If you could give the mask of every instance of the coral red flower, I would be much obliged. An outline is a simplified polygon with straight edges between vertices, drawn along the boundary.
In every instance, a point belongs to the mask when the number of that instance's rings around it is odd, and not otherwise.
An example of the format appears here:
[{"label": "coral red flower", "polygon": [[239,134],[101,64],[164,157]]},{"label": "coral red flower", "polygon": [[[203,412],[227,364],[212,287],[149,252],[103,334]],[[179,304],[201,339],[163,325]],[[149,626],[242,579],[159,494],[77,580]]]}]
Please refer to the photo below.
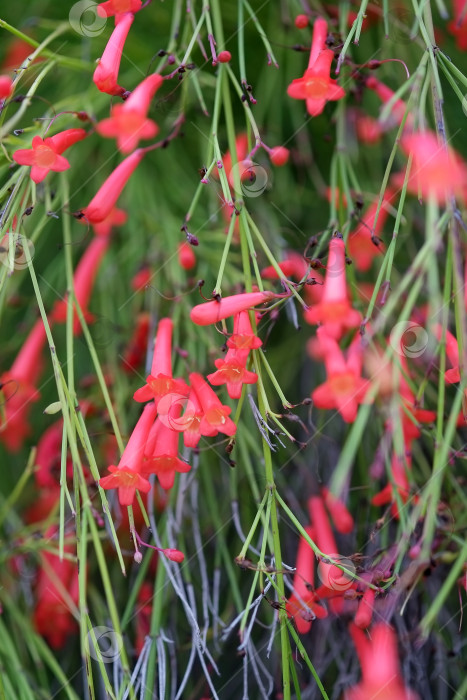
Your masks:
[{"label": "coral red flower", "polygon": [[163,82],[162,77],[158,74],[153,74],[144,79],[136,88],[122,105],[116,105],[112,107],[110,118],[102,120],[96,127],[97,132],[102,136],[109,138],[116,138],[119,150],[125,154],[132,152],[137,146],[140,139],[147,139],[154,138],[160,129],[153,120],[146,118],[152,98]]},{"label": "coral red flower", "polygon": [[463,51],[467,50],[467,14],[465,4],[465,0],[453,0],[454,10],[454,19],[449,22],[447,26],[448,31],[455,37],[457,47]]},{"label": "coral red flower", "polygon": [[357,137],[360,143],[373,144],[379,142],[384,131],[383,127],[377,119],[358,110],[353,110],[351,113],[354,120]]},{"label": "coral red flower", "polygon": [[290,150],[282,146],[277,146],[270,149],[269,153],[271,161],[276,167],[281,167],[285,165],[288,161],[290,154]]},{"label": "coral red flower", "polygon": [[215,393],[200,374],[195,373],[191,373],[189,377],[191,385],[196,393],[203,412],[203,416],[200,423],[200,431],[202,435],[213,436],[220,432],[230,437],[236,433],[237,427],[233,421],[229,417],[232,409],[230,407],[223,405]]},{"label": "coral red flower", "polygon": [[243,293],[221,298],[220,301],[215,300],[200,304],[192,308],[190,315],[191,320],[198,325],[210,325],[246,310],[281,296],[269,291],[259,292]]},{"label": "coral red flower", "polygon": [[246,360],[233,349],[230,349],[227,353],[224,359],[219,359],[215,360],[215,364],[217,371],[206,376],[210,383],[215,386],[226,384],[229,397],[235,399],[239,399],[241,395],[244,384],[253,384],[257,382],[258,378],[257,374],[246,369]]},{"label": "coral red flower", "polygon": [[[322,497],[317,495],[311,497],[308,501],[308,507],[311,521],[315,534],[314,540],[321,552],[342,565],[349,570],[349,562],[339,555],[335,539]],[[343,595],[347,590],[356,588],[356,583],[349,574],[344,572],[336,565],[320,561],[318,569],[319,577],[323,585],[316,592],[316,599],[334,597],[331,606],[334,612],[341,612],[344,602]]]},{"label": "coral red flower", "polygon": [[[98,237],[92,240],[78,264],[73,277],[74,289],[75,297],[83,313],[86,322],[92,322],[94,319],[93,315],[88,311],[88,306],[91,296],[95,280],[101,263],[110,243],[110,238]],[[60,301],[55,304],[51,314],[51,319],[55,322],[62,323],[66,322],[68,302],[66,299]],[[78,315],[75,310],[73,325],[73,331],[76,336],[81,332],[81,326]]]},{"label": "coral red flower", "polygon": [[326,102],[339,100],[345,96],[345,92],[330,75],[331,64],[334,57],[334,52],[324,47],[327,36],[327,22],[322,18],[318,18],[315,22],[313,29],[313,38],[308,67],[302,78],[294,79],[288,87],[287,94],[294,99],[306,99],[307,112],[312,116],[317,116],[323,112]]},{"label": "coral red flower", "polygon": [[13,84],[12,80],[9,76],[5,75],[0,75],[0,100],[3,100],[7,98],[12,94],[13,88]]},{"label": "coral red flower", "polygon": [[[41,552],[41,561],[35,593],[36,603],[33,615],[34,625],[38,633],[44,637],[53,649],[62,649],[71,635],[78,631],[78,625],[68,604],[63,595],[64,590],[77,608],[79,599],[79,591],[78,568],[76,563],[66,558],[60,560],[59,557],[49,552]],[[53,533],[50,529],[45,535],[51,537]],[[71,547],[66,546],[65,551],[72,553]]]},{"label": "coral red flower", "polygon": [[122,191],[130,177],[143,158],[145,153],[144,149],[138,149],[129,156],[123,160],[106,180],[86,208],[82,209],[81,214],[89,223],[94,224],[103,222],[111,213]]},{"label": "coral red flower", "polygon": [[183,416],[175,418],[170,417],[170,427],[179,432],[183,432],[184,445],[187,447],[196,448],[203,434],[213,436],[216,432],[211,429],[203,433],[201,431],[201,420],[203,416],[203,410],[195,390],[191,387],[186,404],[186,408]]},{"label": "coral red flower", "polygon": [[246,359],[251,349],[257,349],[262,346],[262,342],[260,338],[254,334],[250,318],[248,311],[242,311],[234,317],[234,326],[233,333],[227,341],[227,347],[236,351],[238,358]]},{"label": "coral red flower", "polygon": [[372,621],[375,597],[376,591],[372,588],[366,588],[360,601],[354,620],[354,624],[361,629],[365,629],[369,627]]},{"label": "coral red flower", "polygon": [[310,324],[321,324],[329,336],[338,339],[348,330],[357,327],[361,322],[361,314],[352,308],[348,299],[345,271],[346,270],[345,247],[342,237],[338,235],[331,239],[329,246],[329,252],[327,270],[321,299],[319,303],[305,311],[304,318]]},{"label": "coral red flower", "polygon": [[[179,432],[177,432],[170,427],[170,421],[167,422],[159,417],[153,426],[146,445],[145,458],[142,469],[145,476],[152,474],[156,474],[162,488],[168,490],[172,488],[174,484],[176,472],[183,473],[188,473],[192,467],[178,457]],[[179,403],[177,409],[173,412],[171,417],[176,420],[179,416],[181,411],[181,407]]]},{"label": "coral red flower", "polygon": [[350,625],[350,632],[356,648],[362,670],[362,679],[359,684],[344,691],[344,700],[419,700],[418,695],[405,687],[399,668],[397,649],[397,640],[394,630],[388,625],[384,623],[378,623],[372,627],[370,640],[365,633],[355,625]]},{"label": "coral red flower", "polygon": [[123,210],[113,207],[105,219],[99,222],[92,224],[94,232],[97,236],[107,237],[111,234],[113,227],[125,224],[128,218],[127,213]]},{"label": "coral red flower", "polygon": [[[60,491],[61,463],[61,454],[63,435],[63,420],[61,419],[49,426],[42,435],[37,445],[37,449],[35,461],[36,469],[34,473],[35,482],[40,489],[46,489],[54,492],[58,495]],[[67,475],[72,476],[72,462],[70,458],[67,461]]]},{"label": "coral red flower", "polygon": [[[395,93],[386,85],[380,81],[374,76],[369,76],[366,81],[365,85],[376,93],[384,105],[388,103],[393,98]],[[386,130],[398,124],[400,125],[404,117],[406,110],[406,105],[404,101],[397,99],[392,106],[390,116],[385,124],[381,125],[385,131]],[[409,114],[406,121],[406,128],[411,122],[411,118]]]},{"label": "coral red flower", "polygon": [[186,270],[192,270],[196,265],[196,256],[192,245],[187,242],[181,242],[178,246],[178,260],[181,267]]},{"label": "coral red flower", "polygon": [[93,75],[93,81],[98,89],[102,92],[112,95],[120,96],[125,93],[125,89],[117,84],[118,76],[124,45],[134,18],[133,13],[127,13],[116,18],[116,26],[110,37]]},{"label": "coral red flower", "polygon": [[[296,569],[293,581],[293,593],[287,602],[285,608],[289,618],[294,619],[297,629],[300,634],[306,634],[310,629],[314,619],[327,617],[327,611],[317,601],[314,589],[314,564],[315,560],[314,553],[308,542],[304,537],[300,537],[296,562]],[[314,528],[307,526],[305,529],[310,538],[315,541],[315,533]]]},{"label": "coral red flower", "polygon": [[157,410],[153,402],[146,405],[132,433],[125,449],[117,466],[111,465],[108,470],[111,474],[100,479],[99,484],[105,490],[117,488],[120,506],[130,506],[133,502],[136,489],[146,494],[151,488],[149,481],[141,475],[143,464],[144,453],[149,434],[157,414]]},{"label": "coral red flower", "polygon": [[29,149],[19,149],[13,153],[13,158],[19,165],[32,166],[30,175],[32,180],[37,184],[43,181],[47,175],[51,170],[57,172],[67,170],[70,166],[69,161],[61,155],[65,150],[76,142],[85,138],[86,134],[85,130],[81,129],[69,129],[54,136],[43,139],[39,136],[35,136],[32,141],[32,147]]},{"label": "coral red flower", "polygon": [[147,383],[142,387],[136,391],[133,398],[139,402],[154,400],[157,408],[161,399],[164,397],[173,395],[174,400],[178,403],[180,399],[187,396],[189,392],[189,388],[183,380],[179,379],[173,379],[171,354],[172,352],[172,343],[173,323],[171,319],[164,318],[159,321],[155,342],[155,348],[152,362],[151,373],[147,378]]},{"label": "coral red flower", "polygon": [[132,13],[137,13],[142,7],[142,0],[108,0],[97,5],[97,14],[101,17],[106,17],[117,16],[120,14],[131,12]]},{"label": "coral red flower", "polygon": [[[286,277],[289,277],[298,281],[305,279],[309,271],[308,265],[303,257],[294,251],[287,251],[285,259],[277,264]],[[261,276],[265,279],[278,279],[279,276],[274,266],[271,265],[261,270]]]},{"label": "coral red flower", "polygon": [[384,244],[378,238],[383,228],[388,215],[386,204],[390,202],[393,197],[392,190],[386,190],[381,207],[379,211],[378,218],[375,224],[375,217],[378,207],[379,200],[375,200],[370,206],[362,217],[354,231],[350,233],[348,240],[348,251],[351,258],[357,269],[364,272],[370,269],[373,259],[384,251]]},{"label": "coral red flower", "polygon": [[348,534],[354,530],[354,519],[342,500],[336,497],[330,492],[328,488],[324,487],[322,489],[322,495],[327,511],[328,511],[335,528],[340,534]]},{"label": "coral red flower", "polygon": [[0,395],[3,394],[0,409],[0,439],[9,451],[14,452],[18,451],[31,431],[28,421],[28,416],[31,404],[41,398],[36,386],[41,370],[40,354],[47,339],[42,319],[38,319],[22,347],[9,371],[3,373],[0,377]]},{"label": "coral red flower", "polygon": [[[240,163],[244,161],[248,153],[248,136],[246,133],[237,134],[235,141],[235,162]],[[228,150],[222,159],[223,168],[230,183],[232,171],[233,160],[231,152]],[[219,172],[218,168],[213,168],[213,175],[219,177]]]},{"label": "coral red flower", "polygon": [[[444,203],[451,197],[455,195],[461,196],[467,170],[465,165],[457,154],[451,149],[439,144],[437,137],[432,131],[422,131],[402,137],[401,146],[405,153],[412,155],[413,159],[407,188],[414,194],[423,198],[433,197],[439,203]],[[400,184],[401,176],[394,175],[394,183]]]},{"label": "coral red flower", "polygon": [[317,332],[320,344],[323,350],[327,376],[327,381],[315,389],[311,396],[315,406],[322,409],[337,409],[346,423],[354,422],[357,416],[358,405],[367,401],[367,396],[370,386],[369,382],[361,377],[362,361],[362,354],[360,350],[360,339],[358,335],[349,348],[346,358],[335,340],[326,335],[324,328],[319,328]]},{"label": "coral red flower", "polygon": [[150,325],[150,315],[146,311],[137,315],[133,334],[123,355],[122,367],[125,372],[130,373],[134,372],[142,363],[146,355],[148,344],[148,340]]},{"label": "coral red flower", "polygon": [[408,474],[411,464],[411,457],[407,456],[401,460],[394,452],[391,461],[391,481],[377,494],[371,500],[372,504],[376,506],[386,505],[392,503],[391,511],[392,515],[397,518],[399,517],[399,509],[396,498],[396,493],[402,503],[406,503],[410,494],[410,484],[408,478]]}]

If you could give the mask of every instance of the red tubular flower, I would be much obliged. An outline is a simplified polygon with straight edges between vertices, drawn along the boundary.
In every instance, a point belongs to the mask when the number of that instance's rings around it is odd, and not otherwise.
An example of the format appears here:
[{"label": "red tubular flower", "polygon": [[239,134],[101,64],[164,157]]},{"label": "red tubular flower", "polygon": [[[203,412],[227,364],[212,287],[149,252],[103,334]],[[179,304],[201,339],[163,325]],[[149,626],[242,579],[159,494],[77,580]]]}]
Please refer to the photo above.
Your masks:
[{"label": "red tubular flower", "polygon": [[196,265],[196,256],[192,245],[187,242],[181,242],[178,247],[178,260],[181,267],[186,270],[192,270]]},{"label": "red tubular flower", "polygon": [[215,300],[195,306],[190,313],[190,317],[193,322],[198,325],[210,325],[246,310],[281,296],[272,292],[266,291],[260,292],[243,293],[222,298],[220,301]]},{"label": "red tubular flower", "polygon": [[[77,607],[79,599],[79,591],[78,568],[76,563],[65,558],[61,560],[55,555],[49,552],[42,552],[40,556],[42,564],[39,570],[37,584],[35,591],[36,604],[33,615],[34,625],[38,633],[44,637],[53,649],[62,649],[71,635],[78,631],[78,625],[74,618],[67,601],[62,595],[65,590],[73,603]],[[71,547],[65,547],[66,552],[71,552]],[[50,537],[50,530],[45,534]]]},{"label": "red tubular flower", "polygon": [[352,113],[354,120],[357,137],[360,143],[373,144],[379,142],[384,131],[383,127],[377,119],[358,110],[354,110]]},{"label": "red tubular flower", "polygon": [[157,414],[155,404],[151,403],[146,405],[133,431],[119,462],[118,466],[112,465],[108,468],[111,475],[100,478],[99,483],[104,490],[118,488],[119,501],[121,506],[130,506],[133,502],[136,489],[146,494],[150,489],[150,482],[141,474],[146,443]]},{"label": "red tubular flower", "polygon": [[375,595],[375,590],[371,588],[366,588],[360,601],[354,620],[354,624],[361,629],[365,629],[369,627],[372,621]]},{"label": "red tubular flower", "polygon": [[384,623],[378,623],[372,627],[370,640],[365,633],[355,625],[350,625],[350,633],[356,648],[362,670],[362,679],[359,684],[344,691],[344,700],[419,700],[418,695],[404,686],[403,679],[400,674],[397,649],[397,640],[394,630],[388,625]]},{"label": "red tubular flower", "polygon": [[354,519],[343,502],[343,501],[333,495],[328,488],[324,487],[322,489],[322,494],[327,511],[328,511],[335,528],[340,534],[348,534],[354,530]]},{"label": "red tubular flower", "polygon": [[138,655],[140,654],[144,646],[146,638],[150,636],[152,608],[152,602],[154,598],[154,585],[144,580],[139,590],[137,598],[137,602],[135,614],[135,648]]},{"label": "red tubular flower", "polygon": [[449,22],[447,26],[448,31],[455,37],[457,48],[463,51],[467,50],[467,15],[465,7],[465,0],[453,0],[454,10],[454,19]]},{"label": "red tubular flower", "polygon": [[123,357],[122,368],[126,373],[131,373],[137,369],[142,363],[146,355],[148,344],[148,337],[150,326],[150,315],[146,312],[138,314],[133,334],[125,351]]},{"label": "red tubular flower", "polygon": [[220,432],[230,437],[236,433],[237,425],[228,417],[232,410],[230,407],[223,405],[215,393],[200,374],[192,373],[189,376],[191,385],[196,393],[203,412],[203,416],[200,423],[200,431],[202,435],[213,436]]},{"label": "red tubular flower", "polygon": [[28,336],[9,371],[3,373],[0,377],[0,393],[4,395],[0,409],[0,439],[9,451],[16,452],[21,448],[25,438],[31,432],[28,420],[28,415],[32,402],[39,400],[40,394],[35,385],[38,380],[41,369],[40,355],[46,340],[45,328],[41,319],[39,319]]},{"label": "red tubular flower", "polygon": [[312,496],[308,499],[308,507],[311,520],[315,535],[314,540],[322,553],[331,555],[337,553],[337,547],[335,539],[324,503],[323,499],[320,495]]},{"label": "red tubular flower", "polygon": [[102,92],[112,95],[120,96],[125,93],[125,89],[119,86],[117,82],[120,64],[124,46],[127,37],[134,18],[132,13],[122,14],[120,18],[116,17],[116,26],[109,39],[103,54],[98,63],[93,76],[93,81],[98,89]]},{"label": "red tubular flower", "polygon": [[231,335],[227,342],[227,347],[235,350],[238,358],[243,360],[247,358],[250,350],[257,349],[262,346],[262,342],[260,338],[255,335],[252,328],[250,317],[248,311],[242,311],[234,317],[234,328],[232,336]]},{"label": "red tubular flower", "polygon": [[208,375],[207,378],[212,385],[217,386],[226,384],[229,397],[235,399],[239,399],[241,395],[244,384],[253,384],[257,382],[258,378],[257,374],[246,369],[246,359],[234,349],[230,349],[227,353],[224,359],[219,359],[215,360],[216,372]]},{"label": "red tubular flower", "polygon": [[[451,149],[439,144],[437,136],[429,131],[422,131],[402,137],[401,146],[405,153],[412,155],[413,159],[407,188],[414,194],[423,198],[433,197],[438,203],[443,204],[451,197],[455,195],[462,196],[462,190],[467,170],[465,165],[457,154]],[[392,180],[398,185],[401,177],[396,174]]]},{"label": "red tubular flower", "polygon": [[[246,133],[237,134],[235,141],[235,148],[236,154],[235,162],[239,163],[243,162],[248,154],[248,136]],[[223,167],[229,181],[231,177],[233,160],[231,153],[228,150],[222,158]],[[212,172],[217,177],[219,177],[219,173],[218,168],[214,168]]]},{"label": "red tubular flower", "polygon": [[160,130],[155,122],[147,118],[147,114],[152,98],[164,80],[159,74],[153,74],[144,79],[136,88],[122,105],[112,106],[111,117],[100,122],[96,127],[97,132],[102,136],[109,138],[116,138],[118,149],[125,154],[132,152],[137,146],[140,139],[147,139],[154,138]]},{"label": "red tubular flower", "polygon": [[270,149],[269,153],[271,161],[276,167],[282,167],[287,163],[289,159],[290,153],[289,149],[282,146],[277,146]]},{"label": "red tubular flower", "polygon": [[399,518],[399,509],[396,497],[396,493],[402,503],[406,503],[410,494],[410,484],[408,478],[408,474],[411,464],[411,457],[407,456],[401,460],[394,452],[391,462],[391,481],[377,494],[371,499],[371,503],[376,506],[385,505],[391,503],[391,512],[394,517]]},{"label": "red tubular flower", "polygon": [[128,218],[127,213],[123,210],[113,207],[105,219],[100,222],[92,224],[95,235],[103,237],[107,237],[111,234],[113,227],[125,224]]},{"label": "red tubular flower", "polygon": [[338,236],[331,239],[329,246],[329,255],[321,302],[305,311],[304,318],[310,324],[321,324],[327,334],[333,338],[338,339],[349,329],[357,327],[361,321],[361,314],[352,308],[348,299],[345,272],[346,265],[345,254],[345,246],[342,237]]},{"label": "red tubular flower", "polygon": [[[446,330],[445,340],[446,346],[446,354],[452,366],[453,367],[445,371],[445,381],[450,384],[459,382],[461,381],[458,341],[450,331]],[[434,328],[434,332],[439,341],[441,340],[443,332],[442,328],[440,324],[436,324]]]},{"label": "red tubular flower", "polygon": [[349,348],[346,360],[342,351],[335,340],[326,335],[324,328],[319,328],[317,332],[319,341],[323,351],[327,376],[327,381],[315,389],[311,396],[315,406],[322,409],[337,409],[346,423],[354,422],[356,418],[359,404],[365,402],[370,385],[368,381],[361,377],[362,361],[362,355],[360,351],[360,338],[357,336]]},{"label": "red tubular flower", "polygon": [[[37,445],[37,449],[35,463],[37,467],[34,473],[35,482],[39,489],[46,489],[54,492],[59,493],[60,489],[61,463],[61,452],[63,433],[63,420],[60,419],[48,427],[42,435]],[[67,462],[67,473],[72,467],[72,463],[70,459]]]},{"label": "red tubular flower", "polygon": [[[336,542],[325,506],[321,496],[312,496],[308,501],[308,505],[311,521],[315,532],[315,536],[314,540],[321,551],[329,556],[339,562],[342,558],[338,553]],[[338,567],[332,564],[328,564],[321,562],[319,565],[319,573],[322,584],[327,588],[341,593],[355,585],[349,577]]]},{"label": "red tubular flower", "polygon": [[142,0],[108,0],[105,2],[100,3],[97,7],[97,14],[101,17],[106,17],[117,16],[124,13],[137,13],[142,7]]},{"label": "red tubular flower", "polygon": [[13,90],[13,84],[12,80],[9,76],[5,75],[0,75],[0,100],[6,99],[12,94]]},{"label": "red tubular flower", "polygon": [[315,22],[313,29],[313,38],[308,67],[302,78],[294,79],[287,89],[287,94],[294,99],[302,99],[306,100],[307,111],[312,116],[317,116],[323,112],[326,102],[339,100],[345,96],[345,92],[330,75],[331,64],[334,57],[333,51],[325,48],[325,44],[327,36],[327,22],[322,18],[318,18]]},{"label": "red tubular flower", "polygon": [[87,207],[80,212],[86,218],[89,223],[94,224],[102,222],[109,216],[129,178],[141,161],[145,153],[143,149],[138,149],[122,161],[102,185]]},{"label": "red tubular flower", "polygon": [[150,283],[153,275],[149,267],[144,266],[136,272],[131,281],[131,288],[135,291],[139,292],[144,290]]},{"label": "red tubular flower", "polygon": [[[150,474],[156,474],[162,488],[168,490],[173,487],[175,479],[175,472],[186,473],[190,471],[191,466],[178,457],[179,432],[171,429],[170,424],[158,418],[153,426],[147,442],[143,467],[143,473],[146,477]],[[173,414],[174,419],[179,418],[181,406],[178,404],[177,410]]]},{"label": "red tubular flower", "polygon": [[379,236],[383,228],[388,215],[388,211],[386,205],[393,198],[393,192],[387,189],[375,224],[375,217],[378,207],[378,200],[373,202],[364,214],[355,230],[349,235],[348,242],[348,249],[350,257],[358,270],[364,272],[370,269],[373,259],[384,251],[384,244],[377,240],[374,243],[375,237]]},{"label": "red tubular flower", "polygon": [[166,396],[174,395],[174,399],[178,402],[182,398],[188,395],[189,388],[182,379],[173,379],[171,354],[172,352],[172,343],[173,323],[170,318],[164,318],[159,321],[155,342],[155,348],[152,362],[151,373],[147,378],[147,383],[142,387],[136,391],[133,398],[139,402],[154,400],[157,408],[161,399]]},{"label": "red tubular flower", "polygon": [[[297,629],[300,634],[305,634],[310,630],[312,622],[315,618],[323,618],[327,616],[327,611],[317,603],[314,588],[314,552],[304,537],[300,538],[296,562],[296,570],[293,582],[293,593],[285,605],[288,617],[294,619]],[[308,525],[305,529],[311,539],[315,540],[315,530]]]},{"label": "red tubular flower", "polygon": [[[382,101],[383,105],[387,104],[394,96],[395,93],[386,85],[378,80],[375,76],[369,76],[365,84],[370,89],[374,91]],[[389,120],[385,126],[385,128],[390,128],[398,123],[400,126],[406,111],[406,105],[403,100],[397,99],[392,106],[391,113]],[[410,115],[409,115],[406,122],[406,126],[411,123]]]},{"label": "red tubular flower", "polygon": [[[182,417],[175,420],[171,420],[170,425],[174,430],[183,431],[184,446],[192,448],[196,448],[202,435],[200,428],[203,415],[203,411],[197,395],[191,386],[188,397],[186,410]],[[210,430],[209,435],[215,434],[215,431]]]},{"label": "red tubular flower", "polygon": [[[94,284],[100,265],[107,250],[110,242],[110,238],[97,237],[92,240],[82,257],[77,267],[73,277],[74,285],[74,294],[87,322],[92,322],[94,318],[87,308],[90,300]],[[52,311],[51,318],[54,322],[62,323],[66,322],[68,302],[66,299],[56,302]],[[76,336],[81,332],[81,325],[79,319],[75,311],[73,326],[73,331]]]},{"label": "red tubular flower", "polygon": [[[307,303],[312,304],[320,303],[323,293],[323,280],[321,275],[314,270],[310,271],[307,263],[301,255],[293,251],[288,251],[284,260],[277,264],[286,277],[289,277],[297,281],[308,280],[311,284],[305,284],[304,290]],[[266,279],[278,279],[279,275],[273,266],[268,266],[261,271],[261,276]]]},{"label": "red tubular flower", "polygon": [[32,141],[32,148],[28,149],[19,149],[13,153],[13,158],[19,165],[32,166],[30,175],[32,180],[37,184],[43,181],[47,175],[51,170],[57,172],[67,170],[70,166],[69,161],[61,155],[65,150],[78,141],[86,137],[86,132],[82,129],[69,129],[50,137],[43,139],[39,136],[35,136]]},{"label": "red tubular flower", "polygon": [[[299,254],[294,251],[288,251],[284,260],[277,264],[286,277],[289,277],[298,281],[305,279],[308,273],[308,266],[304,258]],[[279,276],[275,268],[272,265],[265,268],[261,271],[261,276],[265,279],[278,279]]]}]

